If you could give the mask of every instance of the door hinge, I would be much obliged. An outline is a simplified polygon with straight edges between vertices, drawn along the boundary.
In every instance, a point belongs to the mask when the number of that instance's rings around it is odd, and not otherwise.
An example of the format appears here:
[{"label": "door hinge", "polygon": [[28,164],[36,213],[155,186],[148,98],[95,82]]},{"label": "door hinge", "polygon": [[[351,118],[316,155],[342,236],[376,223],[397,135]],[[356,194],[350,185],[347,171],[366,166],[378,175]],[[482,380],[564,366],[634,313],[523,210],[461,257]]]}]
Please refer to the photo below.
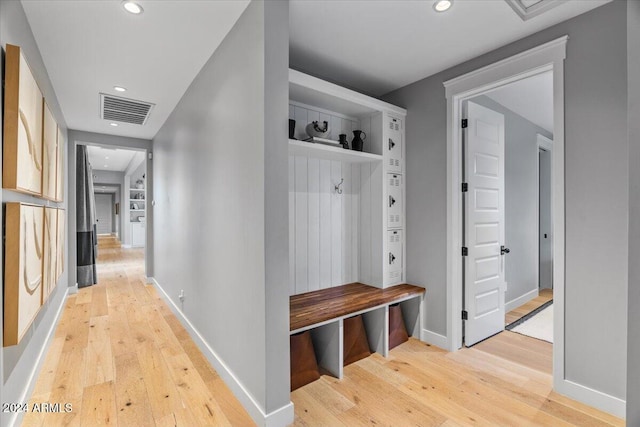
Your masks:
[{"label": "door hinge", "polygon": [[461,124],[461,126],[463,129],[468,127],[468,119],[462,119]]},{"label": "door hinge", "polygon": [[466,247],[462,247],[462,256],[468,256],[468,248]]},{"label": "door hinge", "polygon": [[467,192],[468,190],[468,183],[462,183],[461,186],[461,191],[463,192]]},{"label": "door hinge", "polygon": [[468,312],[465,310],[463,310],[462,313],[462,320],[468,320]]}]

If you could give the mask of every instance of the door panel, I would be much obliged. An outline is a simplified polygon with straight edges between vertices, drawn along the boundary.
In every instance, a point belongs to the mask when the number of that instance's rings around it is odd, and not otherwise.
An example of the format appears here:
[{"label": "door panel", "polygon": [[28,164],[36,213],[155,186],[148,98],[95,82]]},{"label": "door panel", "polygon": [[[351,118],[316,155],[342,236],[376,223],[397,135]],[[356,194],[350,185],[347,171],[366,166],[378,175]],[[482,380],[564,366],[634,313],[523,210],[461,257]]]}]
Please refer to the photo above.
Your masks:
[{"label": "door panel", "polygon": [[539,288],[553,288],[553,262],[551,204],[551,152],[544,150],[539,150]]},{"label": "door panel", "polygon": [[504,329],[504,264],[501,252],[501,246],[504,242],[504,115],[468,101],[467,106],[468,125],[465,141],[465,180],[468,185],[465,202],[465,245],[469,250],[464,262],[465,274],[465,309],[467,313],[465,324],[465,345],[470,346]]},{"label": "door panel", "polygon": [[112,207],[112,200],[113,196],[110,194],[95,194],[96,209],[97,229],[97,234],[108,234],[112,233],[113,229],[113,225],[112,220],[113,216]]}]

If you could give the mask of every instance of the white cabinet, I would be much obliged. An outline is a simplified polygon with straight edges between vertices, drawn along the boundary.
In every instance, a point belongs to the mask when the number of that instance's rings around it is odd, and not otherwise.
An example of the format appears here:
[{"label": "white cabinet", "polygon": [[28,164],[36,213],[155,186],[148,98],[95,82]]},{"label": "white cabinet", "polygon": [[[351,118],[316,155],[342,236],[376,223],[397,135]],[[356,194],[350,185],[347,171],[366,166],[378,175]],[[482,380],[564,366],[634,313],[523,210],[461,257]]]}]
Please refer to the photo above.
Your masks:
[{"label": "white cabinet", "polygon": [[146,238],[146,222],[130,222],[131,228],[131,247],[144,247]]},{"label": "white cabinet", "polygon": [[387,185],[388,204],[387,219],[387,228],[399,228],[403,226],[403,190],[402,175],[398,174],[388,174]]},{"label": "white cabinet", "polygon": [[395,172],[402,173],[403,163],[403,144],[402,121],[397,118],[389,117],[387,123],[387,140],[385,145],[387,166],[387,170],[390,172]]},{"label": "white cabinet", "polygon": [[390,282],[396,283],[402,280],[403,262],[403,251],[404,247],[403,234],[402,230],[395,230],[387,232],[387,245],[388,250],[387,259],[387,269],[386,280]]}]

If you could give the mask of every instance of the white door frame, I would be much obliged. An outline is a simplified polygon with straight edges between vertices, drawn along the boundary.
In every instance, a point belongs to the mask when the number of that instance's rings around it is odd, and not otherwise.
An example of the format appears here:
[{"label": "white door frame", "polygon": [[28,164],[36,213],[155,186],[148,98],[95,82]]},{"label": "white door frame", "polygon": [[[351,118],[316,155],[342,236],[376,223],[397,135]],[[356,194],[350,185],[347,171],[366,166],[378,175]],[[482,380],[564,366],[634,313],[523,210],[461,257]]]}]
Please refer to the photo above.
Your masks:
[{"label": "white door frame", "polygon": [[[542,150],[550,152],[553,157],[553,140],[552,140],[541,134],[537,134],[537,145],[536,166],[537,164],[536,173],[537,178],[536,183],[537,192],[536,203],[537,220],[536,227],[537,231],[536,235],[538,240],[538,250],[536,254],[536,263],[537,267],[536,274],[536,282],[538,285],[537,291],[539,296],[540,284],[540,151]],[[552,238],[554,234],[553,222],[552,220],[551,230]],[[553,213],[553,202],[551,199],[551,210]],[[552,276],[552,290],[553,288],[553,274]],[[553,158],[552,156],[551,161],[553,168]],[[553,246],[552,248],[552,258],[553,256]]]},{"label": "white door frame", "polygon": [[553,236],[554,318],[553,369],[554,388],[558,388],[565,379],[564,366],[564,290],[565,268],[565,239],[564,220],[565,216],[564,149],[564,64],[568,35],[557,39],[459,77],[444,82],[447,101],[447,306],[447,342],[449,351],[457,351],[462,345],[462,297],[463,291],[462,274],[463,262],[461,254],[462,240],[462,194],[461,190],[462,176],[461,158],[462,154],[462,134],[460,125],[462,116],[462,105],[464,101],[488,91],[525,78],[549,71],[553,71],[554,127],[554,141],[552,149],[552,197],[554,232]]}]

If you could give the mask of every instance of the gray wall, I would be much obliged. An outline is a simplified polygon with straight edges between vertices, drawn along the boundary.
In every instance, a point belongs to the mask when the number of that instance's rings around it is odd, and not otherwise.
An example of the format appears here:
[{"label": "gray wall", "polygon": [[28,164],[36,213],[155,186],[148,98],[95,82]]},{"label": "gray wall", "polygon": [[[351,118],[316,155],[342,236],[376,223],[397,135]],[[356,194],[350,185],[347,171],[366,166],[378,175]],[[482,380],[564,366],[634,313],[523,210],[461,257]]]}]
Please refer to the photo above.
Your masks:
[{"label": "gray wall", "polygon": [[115,209],[114,214],[118,223],[118,230],[120,234],[120,240],[122,240],[123,232],[126,225],[125,221],[126,221],[125,215],[123,215],[123,210],[128,196],[127,192],[124,188],[124,172],[111,171],[97,170],[93,170],[94,178],[94,186],[98,186],[100,184],[110,184],[119,185],[119,190],[116,191],[115,201],[120,204],[120,214],[115,216]]},{"label": "gray wall", "polygon": [[[288,87],[288,2],[251,2],[231,31],[195,79],[177,106],[154,139],[155,182],[153,196],[156,202],[154,224],[161,231],[155,238],[155,279],[263,410],[268,413],[289,404],[288,274],[288,234],[287,135],[286,131]],[[182,288],[186,296],[181,304],[178,295]]]},{"label": "gray wall", "polygon": [[538,197],[538,158],[537,133],[552,139],[552,134],[486,96],[480,96],[471,100],[504,115],[505,121],[505,245],[512,250],[505,258],[505,277],[508,284],[505,300],[508,303],[538,288],[538,235],[537,231],[538,223],[537,201]]},{"label": "gray wall", "polygon": [[384,98],[407,109],[407,229],[407,280],[427,286],[426,328],[437,333],[446,334],[446,104],[443,82],[567,34],[569,38],[565,66],[565,129],[566,241],[565,374],[567,379],[624,400],[626,392],[626,338],[627,332],[628,214],[627,65],[626,2],[615,1],[592,11],[393,92]]},{"label": "gray wall", "polygon": [[[0,353],[0,370],[2,377],[0,384],[0,393],[3,402],[26,402],[30,391],[28,381],[34,369],[39,369],[38,356],[46,343],[46,339],[58,311],[62,308],[68,284],[68,268],[66,268],[54,291],[42,308],[23,339],[17,346],[3,347]],[[4,71],[4,60],[6,43],[20,46],[56,120],[66,135],[66,123],[37,46],[20,2],[16,1],[0,0],[0,43],[2,50],[0,69]],[[67,202],[58,204],[7,190],[1,190],[0,200],[3,204],[7,202],[25,202],[48,206],[67,207]],[[1,412],[0,417],[0,425],[9,426],[17,417],[13,414]],[[4,308],[3,293],[0,293],[0,310]],[[0,99],[4,99],[3,88],[0,84]],[[3,221],[4,211],[0,211],[0,221]],[[0,244],[0,259],[3,259],[2,246]],[[2,105],[0,101],[0,117],[2,117]],[[0,276],[3,281],[4,273],[0,270]],[[0,315],[0,326],[4,318]]]},{"label": "gray wall", "polygon": [[629,181],[630,185],[629,192],[630,207],[629,212],[629,278],[628,301],[628,354],[627,361],[628,365],[627,404],[627,426],[640,426],[640,309],[640,261],[640,206],[640,119],[640,45],[640,2],[634,1],[628,1],[627,29],[628,33],[628,95],[629,109],[628,113],[629,139],[629,164],[630,168]]},{"label": "gray wall", "polygon": [[[68,160],[68,170],[76,171],[76,145],[97,145],[115,148],[133,149],[138,151],[145,150],[152,154],[151,140],[123,137],[69,129],[67,150]],[[77,282],[76,264],[77,260],[76,225],[76,198],[75,191],[76,179],[75,174],[69,175],[68,210],[72,213],[69,217],[68,239],[69,261],[70,265],[69,274],[69,284],[74,286]],[[153,210],[150,206],[147,210],[147,228],[145,258],[145,272],[147,276],[153,276],[154,255],[152,246],[153,238],[153,226],[151,222],[153,218]],[[148,155],[146,160],[148,195],[153,191],[153,165]],[[127,217],[121,215],[126,226]],[[127,197],[127,192],[123,190],[123,197]]]}]

